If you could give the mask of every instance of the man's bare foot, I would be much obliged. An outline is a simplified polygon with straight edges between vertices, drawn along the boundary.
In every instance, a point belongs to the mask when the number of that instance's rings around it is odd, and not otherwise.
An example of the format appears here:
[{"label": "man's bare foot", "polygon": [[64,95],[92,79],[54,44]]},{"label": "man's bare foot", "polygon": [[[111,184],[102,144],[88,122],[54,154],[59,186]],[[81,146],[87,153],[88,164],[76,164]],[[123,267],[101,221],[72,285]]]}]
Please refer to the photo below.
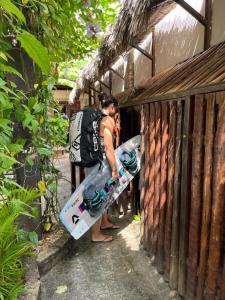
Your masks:
[{"label": "man's bare foot", "polygon": [[102,243],[107,242],[111,242],[113,239],[113,237],[109,235],[97,234],[99,235],[92,235],[92,242],[97,242],[95,243],[100,242],[98,243],[104,242]]}]

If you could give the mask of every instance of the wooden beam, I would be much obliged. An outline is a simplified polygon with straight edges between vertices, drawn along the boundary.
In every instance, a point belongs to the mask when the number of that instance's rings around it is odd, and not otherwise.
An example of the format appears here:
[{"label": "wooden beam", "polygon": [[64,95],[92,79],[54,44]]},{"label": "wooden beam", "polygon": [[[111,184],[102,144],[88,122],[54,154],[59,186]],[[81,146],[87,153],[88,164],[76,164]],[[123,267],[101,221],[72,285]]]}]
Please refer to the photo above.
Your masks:
[{"label": "wooden beam", "polygon": [[204,50],[210,48],[211,39],[212,25],[212,0],[206,0],[205,5],[205,17],[207,24],[205,28],[204,39]]},{"label": "wooden beam", "polygon": [[110,70],[118,76],[124,80],[124,76],[123,76],[118,72],[111,67],[109,65],[108,68]]},{"label": "wooden beam", "polygon": [[149,59],[152,60],[153,60],[153,59],[152,55],[145,50],[140,47],[137,45],[132,44],[131,46],[136,49]]},{"label": "wooden beam", "polygon": [[199,13],[191,6],[185,1],[183,0],[173,0],[177,3],[189,13],[200,22],[203,26],[207,26],[207,22],[205,18]]},{"label": "wooden beam", "polygon": [[100,91],[96,90],[94,87],[90,86],[90,89],[97,93],[100,93]]},{"label": "wooden beam", "polygon": [[110,86],[109,86],[100,80],[98,80],[100,84],[101,84],[110,90]]},{"label": "wooden beam", "polygon": [[199,94],[203,94],[220,91],[224,91],[225,89],[225,83],[220,83],[220,84],[205,86],[207,87],[199,87],[173,93],[171,93],[150,97],[152,96],[146,96],[142,98],[139,102],[135,101],[135,99],[131,100],[129,103],[121,104],[120,103],[120,107],[128,107],[149,103],[161,101],[168,101],[188,96]]},{"label": "wooden beam", "polygon": [[152,75],[151,73],[152,77],[155,76],[156,70],[155,72],[156,67],[155,58],[156,54],[155,56],[155,41],[156,43],[155,34],[155,29],[153,26],[152,33]]}]

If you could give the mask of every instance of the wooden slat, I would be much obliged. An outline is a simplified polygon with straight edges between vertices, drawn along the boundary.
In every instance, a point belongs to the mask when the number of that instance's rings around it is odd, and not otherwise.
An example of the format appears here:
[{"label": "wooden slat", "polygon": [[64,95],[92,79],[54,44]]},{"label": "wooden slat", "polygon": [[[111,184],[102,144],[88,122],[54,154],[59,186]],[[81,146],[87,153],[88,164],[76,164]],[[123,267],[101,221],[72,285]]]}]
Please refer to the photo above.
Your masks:
[{"label": "wooden slat", "polygon": [[160,199],[160,166],[161,146],[161,106],[160,102],[155,104],[156,114],[156,126],[155,133],[156,139],[155,160],[155,186],[154,207],[154,225],[153,242],[153,246],[152,251],[153,249],[153,254],[157,254],[157,243],[159,232],[159,219]]},{"label": "wooden slat", "polygon": [[223,269],[221,281],[221,287],[220,294],[221,292],[220,299],[221,300],[225,300],[225,255],[224,253],[223,264]]},{"label": "wooden slat", "polygon": [[174,187],[175,165],[175,147],[176,125],[176,107],[175,103],[170,103],[169,106],[169,127],[168,150],[168,169],[167,192],[167,205],[166,214],[165,237],[164,245],[165,259],[165,269],[164,276],[165,280],[169,280],[170,258],[171,245],[172,225],[173,200],[174,194]]},{"label": "wooden slat", "polygon": [[176,137],[175,160],[175,166],[174,187],[173,210],[172,219],[172,223],[171,246],[171,252],[170,267],[169,280],[169,284],[172,289],[177,289],[178,283],[178,271],[179,249],[179,213],[180,209],[179,205],[180,201],[180,190],[181,168],[181,156],[182,146],[181,142],[182,128],[182,121],[183,117],[182,106],[181,101],[177,101],[177,108],[176,113],[177,111]]},{"label": "wooden slat", "polygon": [[199,253],[200,229],[201,214],[202,202],[202,194],[203,172],[203,133],[204,111],[204,103],[202,94],[195,97],[194,123],[193,136],[192,163],[191,188],[191,208],[190,215],[189,238],[189,249],[188,253],[187,276],[187,295],[190,299],[194,299],[195,295],[197,279],[197,272]]},{"label": "wooden slat", "polygon": [[141,160],[140,179],[140,198],[141,216],[141,242],[143,245],[144,241],[144,225],[145,221],[144,206],[145,186],[144,174],[145,158],[145,105],[142,105],[141,110],[141,133],[140,131],[141,137]]},{"label": "wooden slat", "polygon": [[213,200],[212,209],[211,228],[209,246],[209,250],[208,265],[206,285],[205,296],[206,300],[214,300],[216,296],[216,287],[219,271],[221,255],[222,228],[223,224],[224,212],[225,200],[224,202],[225,188],[225,94],[221,92],[220,97],[220,102],[218,123],[214,146],[214,155],[213,178]]},{"label": "wooden slat", "polygon": [[147,103],[144,107],[145,113],[145,152],[144,179],[145,188],[144,205],[144,221],[145,219],[144,226],[144,248],[147,250],[149,250],[149,236],[148,217],[149,195],[149,106]]},{"label": "wooden slat", "polygon": [[162,135],[161,156],[161,169],[160,174],[161,172],[160,181],[160,202],[159,221],[160,219],[159,226],[158,251],[157,260],[157,264],[159,273],[163,273],[164,271],[164,249],[165,227],[166,206],[167,190],[167,172],[168,140],[168,110],[167,103],[162,104]]},{"label": "wooden slat", "polygon": [[181,192],[180,207],[180,211],[179,238],[179,251],[178,284],[178,290],[181,295],[185,297],[186,279],[186,262],[188,246],[188,222],[189,214],[190,192],[190,182],[189,184],[190,176],[190,140],[189,142],[190,136],[190,119],[191,101],[189,96],[185,100],[184,117],[183,124],[182,147],[182,160],[181,183]]},{"label": "wooden slat", "polygon": [[148,217],[149,231],[150,251],[150,255],[154,254],[153,253],[153,248],[154,232],[154,205],[155,185],[155,135],[155,131],[156,127],[155,120],[155,105],[151,103],[150,108],[150,153],[149,166],[150,170],[149,179],[149,202]]},{"label": "wooden slat", "polygon": [[206,96],[207,107],[206,112],[206,118],[205,141],[204,166],[203,198],[202,217],[201,233],[200,252],[200,258],[198,274],[197,300],[203,300],[203,295],[204,285],[206,274],[206,270],[207,258],[209,246],[209,236],[211,212],[212,192],[212,175],[213,153],[214,127],[215,125],[215,94],[210,94]]}]

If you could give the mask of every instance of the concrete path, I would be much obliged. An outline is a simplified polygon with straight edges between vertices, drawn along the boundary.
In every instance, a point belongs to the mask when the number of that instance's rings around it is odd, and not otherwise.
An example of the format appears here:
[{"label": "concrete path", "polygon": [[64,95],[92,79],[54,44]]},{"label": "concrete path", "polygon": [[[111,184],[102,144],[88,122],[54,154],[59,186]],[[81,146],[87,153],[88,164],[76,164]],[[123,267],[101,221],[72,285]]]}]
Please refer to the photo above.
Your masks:
[{"label": "concrete path", "polygon": [[99,299],[106,300],[157,300],[178,299],[154,268],[150,263],[149,259],[139,246],[139,234],[140,222],[131,222],[129,217],[125,217],[119,220],[122,229],[113,232],[114,238],[113,242],[105,244],[95,244],[90,242],[90,234],[88,233],[75,243],[75,249],[71,249],[70,255],[66,257],[48,273],[41,279],[41,293],[40,300],[61,300],[95,300]]},{"label": "concrete path", "polygon": [[[121,230],[107,232],[114,235],[114,242],[102,244],[91,243],[89,232],[78,241],[75,241],[75,247],[71,250],[70,255],[66,257],[48,272],[45,276],[41,278],[41,291],[40,300],[121,300],[173,300],[178,299],[151,264],[149,259],[142,249],[140,249],[140,222],[132,222],[132,216],[127,216],[115,221],[121,225]],[[70,179],[70,166],[68,158],[68,153],[55,162],[56,167],[60,169],[63,176],[66,180],[62,179],[59,182],[58,193],[61,207],[70,196],[70,183],[66,181]]]}]

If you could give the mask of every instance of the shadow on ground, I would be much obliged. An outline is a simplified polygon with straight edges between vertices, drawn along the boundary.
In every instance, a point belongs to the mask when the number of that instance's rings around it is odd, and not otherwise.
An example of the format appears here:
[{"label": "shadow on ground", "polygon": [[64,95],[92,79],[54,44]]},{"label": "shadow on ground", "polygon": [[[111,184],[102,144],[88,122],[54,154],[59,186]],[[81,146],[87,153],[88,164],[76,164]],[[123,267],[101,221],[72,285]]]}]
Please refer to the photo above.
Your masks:
[{"label": "shadow on ground", "polygon": [[127,299],[132,300],[158,300],[177,299],[162,278],[151,264],[149,259],[139,245],[140,237],[140,222],[132,222],[132,217],[128,215],[118,220],[118,222],[121,226],[120,230],[107,231],[115,237],[112,243],[99,244],[91,243],[90,236],[90,232],[83,236],[80,240],[76,241],[68,256],[67,256],[41,279],[41,291],[40,300],[58,299],[71,300],[98,300],[96,299],[113,300]]}]

